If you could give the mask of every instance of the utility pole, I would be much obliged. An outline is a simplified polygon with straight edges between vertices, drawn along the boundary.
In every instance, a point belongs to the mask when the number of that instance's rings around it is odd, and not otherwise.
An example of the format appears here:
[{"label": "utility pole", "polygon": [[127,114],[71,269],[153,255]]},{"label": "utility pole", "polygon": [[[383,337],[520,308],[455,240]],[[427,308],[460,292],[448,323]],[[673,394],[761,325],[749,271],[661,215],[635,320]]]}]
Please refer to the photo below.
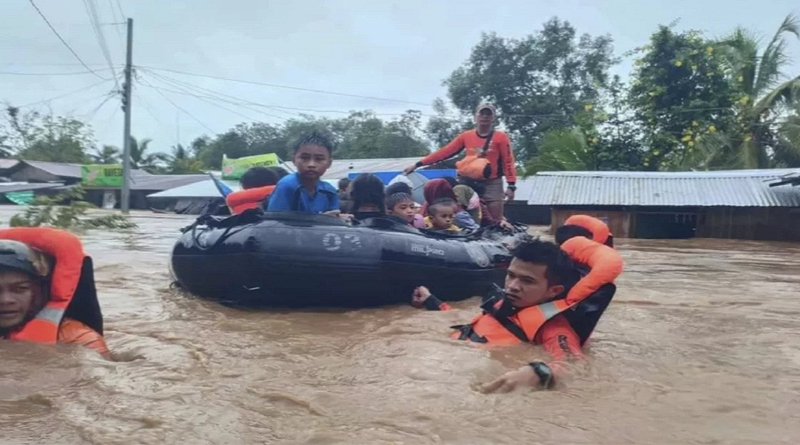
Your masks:
[{"label": "utility pole", "polygon": [[130,166],[131,132],[131,95],[132,59],[133,19],[127,18],[127,50],[125,72],[125,78],[123,86],[122,98],[124,115],[124,136],[122,161],[123,167],[123,183],[121,191],[121,211],[124,215],[129,213],[130,199],[130,192],[131,170]]}]

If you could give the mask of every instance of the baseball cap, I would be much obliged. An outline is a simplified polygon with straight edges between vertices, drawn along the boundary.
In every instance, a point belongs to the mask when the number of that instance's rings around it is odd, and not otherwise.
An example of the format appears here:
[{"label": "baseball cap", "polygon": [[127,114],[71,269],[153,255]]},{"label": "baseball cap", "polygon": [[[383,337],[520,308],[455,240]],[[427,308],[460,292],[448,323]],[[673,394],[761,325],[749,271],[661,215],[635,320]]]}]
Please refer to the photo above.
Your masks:
[{"label": "baseball cap", "polygon": [[493,113],[491,114],[496,115],[496,109],[494,105],[490,103],[486,102],[484,102],[479,105],[476,109],[476,113],[480,113],[483,109],[488,109]]}]

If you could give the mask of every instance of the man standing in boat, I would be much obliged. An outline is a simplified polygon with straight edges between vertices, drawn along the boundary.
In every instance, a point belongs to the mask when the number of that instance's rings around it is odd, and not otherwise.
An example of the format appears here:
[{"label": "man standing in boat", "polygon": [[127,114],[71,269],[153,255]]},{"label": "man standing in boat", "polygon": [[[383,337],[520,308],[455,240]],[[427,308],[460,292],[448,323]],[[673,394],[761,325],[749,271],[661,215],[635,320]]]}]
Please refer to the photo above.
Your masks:
[{"label": "man standing in boat", "polygon": [[[460,182],[471,185],[486,204],[489,211],[494,220],[501,221],[504,213],[504,200],[514,200],[516,185],[516,166],[510,140],[507,134],[493,128],[497,115],[495,106],[489,103],[483,103],[477,107],[475,116],[476,128],[462,133],[445,146],[405,169],[403,173],[408,174],[420,167],[437,163],[458,155],[461,151],[466,150],[466,157],[456,164]],[[503,190],[503,175],[508,183],[507,190]]]}]

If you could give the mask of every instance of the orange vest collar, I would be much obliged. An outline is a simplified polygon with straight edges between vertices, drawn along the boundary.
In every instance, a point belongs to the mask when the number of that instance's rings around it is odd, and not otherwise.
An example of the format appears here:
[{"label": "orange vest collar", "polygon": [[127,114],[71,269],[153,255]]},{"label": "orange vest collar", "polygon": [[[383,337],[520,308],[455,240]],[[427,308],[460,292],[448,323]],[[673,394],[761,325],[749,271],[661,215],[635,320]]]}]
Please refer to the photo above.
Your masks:
[{"label": "orange vest collar", "polygon": [[43,309],[28,323],[23,328],[9,336],[10,339],[54,344],[57,340],[59,326],[66,310],[74,296],[80,278],[83,261],[85,256],[81,242],[76,236],[66,231],[49,228],[13,228],[0,230],[0,239],[14,240],[23,243],[56,259],[51,278],[50,298]]},{"label": "orange vest collar", "polygon": [[601,244],[605,244],[610,234],[610,229],[604,222],[596,218],[586,215],[572,215],[565,221],[565,225],[577,225],[591,232],[593,236],[593,240]]},{"label": "orange vest collar", "polygon": [[238,214],[243,212],[248,209],[257,208],[267,197],[271,195],[274,190],[275,186],[273,185],[238,191],[231,193],[226,197],[226,203],[234,214]]}]

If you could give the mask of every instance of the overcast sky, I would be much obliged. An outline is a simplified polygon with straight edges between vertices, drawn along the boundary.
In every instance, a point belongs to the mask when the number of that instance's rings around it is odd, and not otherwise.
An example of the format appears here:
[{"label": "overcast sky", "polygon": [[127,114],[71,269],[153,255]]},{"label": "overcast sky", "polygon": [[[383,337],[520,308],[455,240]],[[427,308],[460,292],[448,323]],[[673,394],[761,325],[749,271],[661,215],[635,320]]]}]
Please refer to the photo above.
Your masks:
[{"label": "overcast sky", "polygon": [[[341,111],[368,109],[389,115],[413,108],[429,113],[431,100],[447,95],[441,81],[467,58],[480,33],[494,31],[505,37],[520,37],[539,30],[543,22],[554,16],[570,21],[580,33],[611,34],[618,55],[645,43],[657,26],[681,19],[678,29],[700,29],[716,37],[741,24],[769,39],[788,12],[800,12],[797,0],[550,0],[496,1],[354,0],[93,0],[114,66],[119,76],[124,59],[124,27],[110,24],[121,20],[121,11],[134,20],[134,64],[141,67],[133,101],[133,136],[152,138],[154,148],[166,151],[179,140],[186,145],[196,136],[221,132],[246,119],[277,123],[297,115],[298,110],[264,107],[269,106]],[[48,102],[54,112],[90,121],[99,144],[121,145],[123,118],[117,98],[101,104],[115,85],[87,72],[47,26],[28,0],[0,0],[0,100],[20,105],[38,102],[86,88],[82,91]],[[102,78],[112,77],[92,27],[84,0],[33,0],[76,53]],[[393,102],[241,83],[144,69],[148,67],[293,87],[398,100]],[[213,100],[209,103],[185,93],[200,94],[200,88],[258,103],[250,109]],[[800,43],[791,43],[792,57],[800,64]],[[627,60],[614,71],[625,76],[631,65]],[[329,117],[344,116],[340,113],[320,113]],[[797,75],[800,65],[794,65],[791,71]],[[45,104],[25,108],[47,109]]]}]

